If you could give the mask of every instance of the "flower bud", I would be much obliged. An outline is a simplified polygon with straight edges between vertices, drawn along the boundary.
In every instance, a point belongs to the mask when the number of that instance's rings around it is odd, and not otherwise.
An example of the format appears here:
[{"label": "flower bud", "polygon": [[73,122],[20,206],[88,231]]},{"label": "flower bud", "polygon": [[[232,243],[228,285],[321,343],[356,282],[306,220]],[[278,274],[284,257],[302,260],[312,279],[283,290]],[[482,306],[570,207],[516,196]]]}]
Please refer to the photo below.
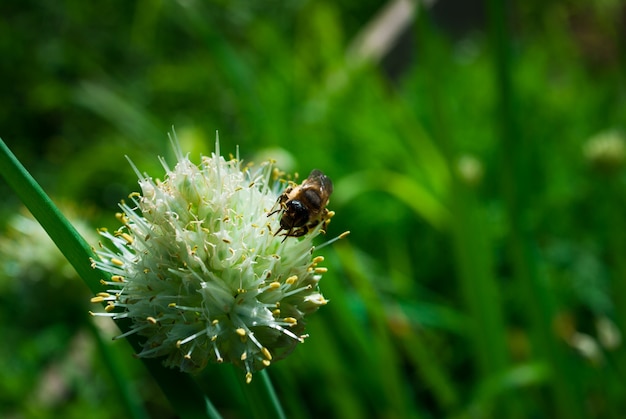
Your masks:
[{"label": "flower bud", "polygon": [[613,173],[623,166],[626,155],[626,146],[623,134],[616,130],[609,130],[598,134],[589,139],[585,144],[583,149],[584,155],[593,168],[601,172],[608,173]]},{"label": "flower bud", "polygon": [[464,184],[471,187],[477,187],[481,182],[484,175],[484,169],[480,160],[474,156],[469,154],[460,156],[457,162],[457,170],[459,177]]}]

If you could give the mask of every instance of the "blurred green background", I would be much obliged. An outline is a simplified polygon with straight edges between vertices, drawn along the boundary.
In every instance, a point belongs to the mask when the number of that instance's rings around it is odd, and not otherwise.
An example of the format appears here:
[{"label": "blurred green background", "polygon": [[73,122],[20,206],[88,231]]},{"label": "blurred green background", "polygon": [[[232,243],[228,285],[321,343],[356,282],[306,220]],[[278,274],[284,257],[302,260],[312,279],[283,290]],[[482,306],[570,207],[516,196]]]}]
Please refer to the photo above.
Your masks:
[{"label": "blurred green background", "polygon": [[[626,410],[626,203],[625,150],[626,100],[626,4],[622,1],[438,1],[423,11],[410,1],[176,1],[47,2],[4,0],[0,6],[0,136],[93,245],[96,227],[117,228],[117,203],[139,187],[124,154],[152,176],[163,176],[157,155],[174,163],[167,135],[172,126],[195,161],[213,150],[216,130],[225,156],[237,150],[247,162],[273,154],[285,169],[303,174],[320,167],[336,184],[329,208],[337,212],[328,230],[330,238],[350,229],[350,237],[322,250],[329,268],[320,287],[331,303],[309,318],[309,340],[268,370],[289,418],[451,418],[480,417],[543,418],[622,418]],[[126,342],[111,342],[112,326],[88,316],[90,292],[21,208],[13,193],[2,180],[0,256],[0,416],[8,418],[52,418],[177,417]],[[261,400],[250,400],[240,388],[231,365],[211,365],[203,376],[213,403],[226,418],[251,417]],[[389,42],[372,43],[391,31]]]}]

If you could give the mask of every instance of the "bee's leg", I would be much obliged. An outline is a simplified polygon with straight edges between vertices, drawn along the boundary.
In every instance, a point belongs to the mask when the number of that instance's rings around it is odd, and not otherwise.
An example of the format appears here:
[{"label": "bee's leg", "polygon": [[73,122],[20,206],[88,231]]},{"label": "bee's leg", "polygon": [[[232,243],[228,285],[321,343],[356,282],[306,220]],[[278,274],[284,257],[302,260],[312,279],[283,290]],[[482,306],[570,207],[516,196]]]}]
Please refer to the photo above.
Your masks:
[{"label": "bee's leg", "polygon": [[305,226],[307,225],[300,227],[289,232],[289,235],[293,237],[300,237],[306,234],[309,230],[309,226]]},{"label": "bee's leg", "polygon": [[[269,217],[272,215],[277,213],[286,208],[285,202],[287,202],[289,198],[288,199],[288,194],[290,193],[293,188],[290,186],[279,196],[276,202],[270,210],[270,212],[268,212],[267,217]],[[273,209],[278,206],[278,209]]]},{"label": "bee's leg", "polygon": [[283,235],[284,237],[282,241],[284,242],[285,241],[287,237],[300,237],[304,235],[309,232],[309,227],[307,226],[303,226],[296,228],[292,228]]},{"label": "bee's leg", "polygon": [[[282,236],[284,236],[283,241],[282,239],[281,243],[285,241],[287,238],[288,237],[295,237],[296,235],[294,234],[297,234],[293,232],[293,228],[291,228]],[[281,228],[279,231],[280,231],[283,229]]]},{"label": "bee's leg", "polygon": [[325,220],[319,220],[319,219],[309,223],[306,227],[308,232],[316,227],[322,222],[322,225],[320,231],[323,234],[327,233],[326,232],[326,227],[327,221]]},{"label": "bee's leg", "polygon": [[[284,200],[280,199],[283,197],[281,196],[270,210],[270,212],[268,212],[267,217],[269,217],[285,209]],[[275,209],[273,209],[277,207],[279,208]]]},{"label": "bee's leg", "polygon": [[329,219],[325,219],[322,223],[322,225],[320,231],[322,234],[326,234],[327,228],[327,226],[330,220]]},{"label": "bee's leg", "polygon": [[327,227],[331,219],[335,212],[329,211],[325,208],[324,211],[322,218],[322,224],[321,231],[324,235],[326,233]]},{"label": "bee's leg", "polygon": [[282,209],[282,207],[280,207],[277,209],[267,213],[267,217],[269,217],[281,211]]}]

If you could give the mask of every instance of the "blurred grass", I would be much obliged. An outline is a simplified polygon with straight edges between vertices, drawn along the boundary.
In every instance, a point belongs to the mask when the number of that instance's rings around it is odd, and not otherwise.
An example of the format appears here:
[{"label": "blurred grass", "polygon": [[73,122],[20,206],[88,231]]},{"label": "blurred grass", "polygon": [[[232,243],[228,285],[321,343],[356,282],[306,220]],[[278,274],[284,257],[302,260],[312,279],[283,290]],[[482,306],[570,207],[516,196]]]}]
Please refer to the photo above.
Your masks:
[{"label": "blurred grass", "polygon": [[[319,167],[336,182],[330,206],[337,213],[329,227],[330,237],[351,229],[349,239],[322,250],[330,267],[320,286],[330,303],[309,319],[307,342],[268,371],[288,417],[619,417],[626,408],[626,350],[620,339],[625,327],[624,154],[591,157],[582,151],[592,136],[610,129],[625,130],[625,6],[620,2],[524,2],[503,10],[504,1],[474,2],[471,14],[461,6],[439,2],[429,11],[420,10],[408,38],[382,63],[355,65],[346,58],[349,43],[381,5],[376,2],[270,2],[261,7],[247,2],[144,2],[83,5],[77,2],[43,7],[33,2],[3,1],[0,28],[0,70],[5,88],[0,90],[0,134],[51,195],[73,203],[92,226],[115,227],[116,203],[138,187],[123,157],[127,153],[142,171],[159,175],[157,154],[171,159],[166,133],[174,125],[186,151],[210,154],[217,129],[226,155],[238,145],[245,160],[277,146],[289,152],[300,174]],[[88,408],[102,417],[126,416],[128,412],[116,396],[116,383],[100,375],[96,344],[86,350],[91,376],[60,370],[52,375],[70,389],[51,401],[32,395],[50,377],[41,372],[78,356],[69,343],[82,329],[87,316],[83,292],[63,295],[71,302],[45,317],[28,308],[44,305],[61,267],[45,264],[18,278],[21,259],[3,249],[0,277],[0,325],[9,339],[0,344],[0,360],[11,367],[0,372],[0,417],[78,417]],[[266,399],[261,396],[248,403],[237,370],[214,364],[198,379],[224,417],[249,417]],[[158,390],[127,352],[113,355],[133,376],[131,382],[150,417],[174,417]],[[4,243],[18,243],[18,233],[9,233],[17,199],[1,182]],[[480,170],[469,174],[458,167],[462,157],[470,157]],[[392,55],[400,62],[400,71],[388,72]]]}]

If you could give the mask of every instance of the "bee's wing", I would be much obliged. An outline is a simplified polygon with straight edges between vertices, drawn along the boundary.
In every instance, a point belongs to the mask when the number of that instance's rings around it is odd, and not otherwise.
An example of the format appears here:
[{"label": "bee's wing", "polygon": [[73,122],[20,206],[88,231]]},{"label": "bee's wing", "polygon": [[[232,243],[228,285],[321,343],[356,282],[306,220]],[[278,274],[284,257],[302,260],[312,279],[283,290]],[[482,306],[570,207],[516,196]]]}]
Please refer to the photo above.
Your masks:
[{"label": "bee's wing", "polygon": [[333,190],[333,185],[331,179],[318,169],[314,169],[309,175],[307,179],[303,182],[302,186],[303,188],[316,186],[321,189],[322,192],[325,197],[329,197]]}]

